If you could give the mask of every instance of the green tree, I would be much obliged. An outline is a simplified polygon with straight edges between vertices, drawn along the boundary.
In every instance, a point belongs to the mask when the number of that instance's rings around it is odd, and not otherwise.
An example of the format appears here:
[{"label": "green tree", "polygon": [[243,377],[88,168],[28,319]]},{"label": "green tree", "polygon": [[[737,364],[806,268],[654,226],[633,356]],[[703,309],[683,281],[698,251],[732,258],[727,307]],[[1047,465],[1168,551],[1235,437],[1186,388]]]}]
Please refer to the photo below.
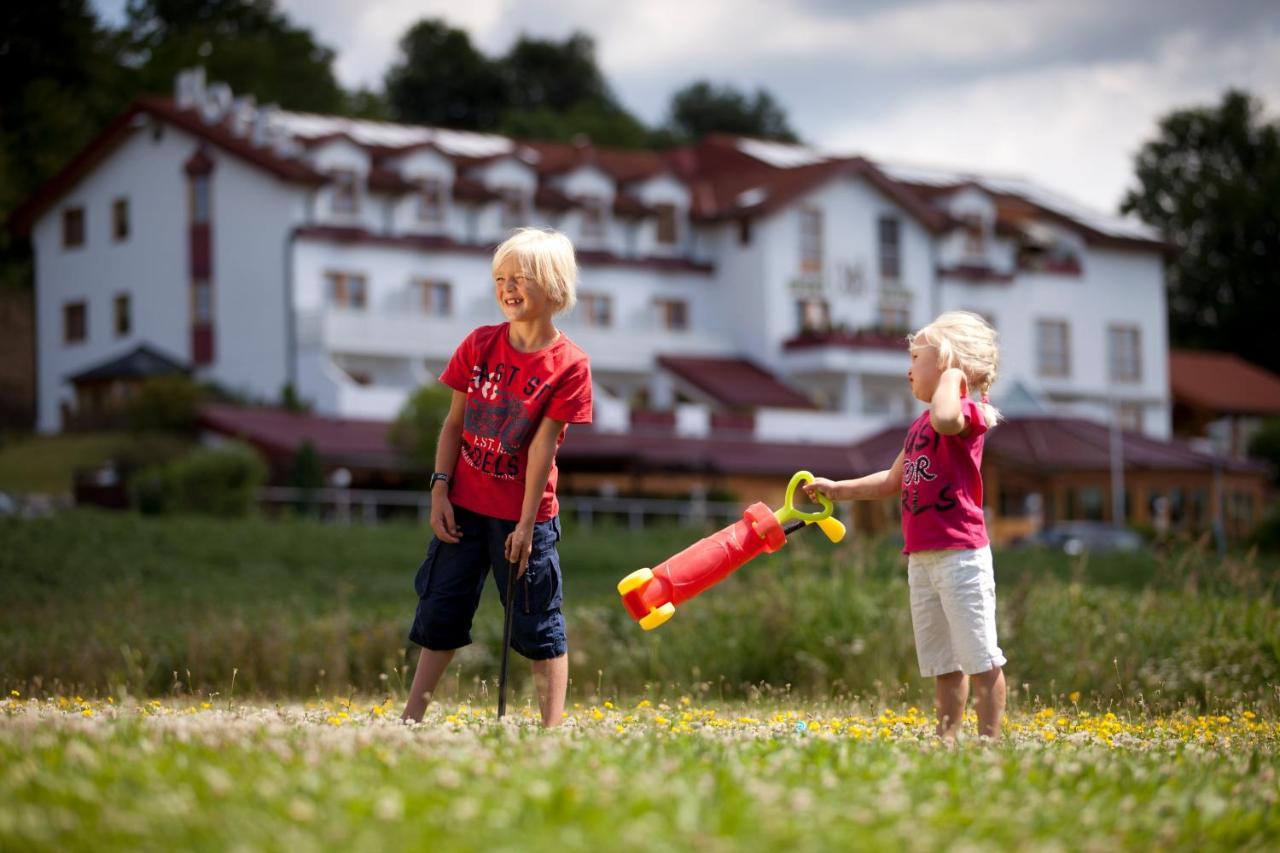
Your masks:
[{"label": "green tree", "polygon": [[0,284],[28,286],[30,278],[30,252],[25,240],[14,240],[7,226],[10,213],[87,142],[128,101],[123,72],[119,69],[116,45],[110,33],[99,25],[86,0],[50,0],[46,2],[5,4],[0,14],[0,127]]},{"label": "green tree", "polygon": [[420,21],[410,28],[401,39],[399,59],[386,74],[385,86],[392,116],[400,121],[471,130],[490,131],[496,128],[508,103],[508,93],[501,69],[473,47],[467,32],[450,27],[441,20],[428,19]]},{"label": "green tree", "polygon": [[288,109],[341,114],[346,106],[346,96],[331,70],[335,52],[317,43],[309,31],[295,26],[275,8],[274,0],[130,0],[127,7],[127,23],[121,34],[127,61],[135,68],[137,90],[170,94],[176,73],[186,67],[205,66],[209,79],[228,83],[235,92],[255,94],[260,103],[275,102]]},{"label": "green tree", "polygon": [[450,408],[453,392],[449,387],[440,383],[424,386],[411,395],[391,426],[388,438],[391,444],[423,470],[429,471],[434,468],[436,448],[440,432]]},{"label": "green tree", "polygon": [[1170,257],[1166,265],[1171,341],[1178,346],[1229,350],[1280,373],[1280,354],[1269,342],[1280,306],[1280,137],[1277,123],[1264,121],[1261,102],[1241,91],[1230,90],[1217,106],[1175,110],[1160,120],[1156,137],[1143,145],[1134,162],[1138,186],[1127,193],[1120,208],[1159,228],[1181,249]]},{"label": "green tree", "polygon": [[616,102],[596,63],[594,42],[587,34],[575,33],[562,42],[520,36],[500,62],[508,86],[508,109],[526,111],[545,108],[555,112],[564,112],[583,104],[605,109],[617,108]]},{"label": "green tree", "polygon": [[706,80],[700,80],[681,89],[672,96],[665,129],[676,141],[695,141],[709,133],[718,132],[737,134],[787,142],[795,142],[799,139],[789,125],[785,111],[765,89],[757,89],[752,97],[729,85],[718,86]]}]

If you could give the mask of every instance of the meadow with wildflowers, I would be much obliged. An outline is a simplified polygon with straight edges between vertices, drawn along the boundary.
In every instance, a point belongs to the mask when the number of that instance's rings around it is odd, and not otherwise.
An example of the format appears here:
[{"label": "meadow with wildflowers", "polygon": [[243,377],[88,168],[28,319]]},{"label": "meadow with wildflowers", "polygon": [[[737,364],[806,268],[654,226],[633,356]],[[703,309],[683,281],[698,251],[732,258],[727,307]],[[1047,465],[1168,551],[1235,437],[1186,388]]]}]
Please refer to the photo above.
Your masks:
[{"label": "meadow with wildflowers", "polygon": [[398,723],[398,700],[327,699],[291,704],[67,697],[28,698],[14,692],[0,703],[0,849],[379,850],[667,850],[1012,848],[1026,845],[1050,849],[1272,849],[1280,835],[1280,722],[1253,714],[1135,716],[1068,707],[1016,711],[999,745],[942,748],[920,709],[847,707],[826,703],[699,704],[690,696],[574,704],[562,729],[542,732],[528,702],[498,722],[490,703],[435,704],[420,725]]},{"label": "meadow with wildflowers", "polygon": [[411,579],[426,538],[415,527],[339,528],[301,522],[156,519],[78,511],[35,523],[0,519],[0,574],[8,583],[0,614],[0,849],[195,849],[704,850],[985,847],[1274,849],[1280,841],[1280,613],[1274,564],[1248,553],[1221,560],[1191,543],[1168,552],[1101,560],[1016,551],[997,554],[1002,644],[1009,655],[1010,711],[1001,741],[982,745],[971,736],[952,750],[932,738],[930,686],[916,675],[901,558],[889,544],[854,541],[838,549],[804,540],[739,572],[654,633],[640,631],[617,603],[614,583],[637,565],[654,564],[692,540],[688,529],[569,531],[562,548],[571,649],[570,706],[565,727],[548,733],[537,729],[525,666],[513,666],[513,713],[500,722],[494,714],[500,611],[488,590],[474,633],[420,725],[399,723],[407,677],[404,632],[413,607]]}]

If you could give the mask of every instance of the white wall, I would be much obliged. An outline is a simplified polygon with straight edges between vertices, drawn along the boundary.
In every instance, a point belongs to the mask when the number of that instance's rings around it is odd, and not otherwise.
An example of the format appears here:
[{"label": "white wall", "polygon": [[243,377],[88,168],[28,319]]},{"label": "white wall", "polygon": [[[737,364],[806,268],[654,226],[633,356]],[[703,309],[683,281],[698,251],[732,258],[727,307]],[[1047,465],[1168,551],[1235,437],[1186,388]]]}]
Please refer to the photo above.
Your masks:
[{"label": "white wall", "polygon": [[[64,378],[128,352],[144,341],[180,361],[190,362],[191,332],[189,293],[187,185],[183,165],[194,149],[194,139],[167,126],[157,141],[149,126],[143,126],[34,223],[32,235],[35,263],[37,334],[38,430],[47,433],[61,429],[59,403],[74,400],[73,388]],[[88,305],[88,338],[80,344],[64,344],[63,304],[83,299]],[[62,212],[77,205],[85,210],[86,243],[78,248],[62,247]],[[114,242],[111,231],[113,199],[124,196],[129,201],[130,235],[124,242]],[[117,294],[131,295],[132,333],[120,339],[114,334],[113,300]]]},{"label": "white wall", "polygon": [[285,265],[287,237],[305,215],[310,191],[304,186],[282,182],[230,155],[214,151],[212,227],[215,359],[201,374],[253,399],[278,400],[287,379]]}]

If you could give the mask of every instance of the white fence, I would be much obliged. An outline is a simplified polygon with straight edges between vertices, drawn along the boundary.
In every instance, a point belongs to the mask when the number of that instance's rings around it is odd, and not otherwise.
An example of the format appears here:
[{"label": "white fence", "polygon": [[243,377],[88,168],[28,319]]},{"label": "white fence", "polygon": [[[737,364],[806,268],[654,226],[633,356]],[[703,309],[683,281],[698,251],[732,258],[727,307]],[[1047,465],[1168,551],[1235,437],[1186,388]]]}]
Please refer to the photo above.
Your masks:
[{"label": "white fence", "polygon": [[[414,515],[423,526],[429,523],[431,501],[429,492],[413,491],[324,488],[309,490],[292,487],[266,487],[259,491],[259,501],[266,507],[299,507],[314,508],[322,519],[341,524],[360,523],[370,525],[389,519]],[[717,501],[592,496],[559,498],[561,515],[573,517],[579,526],[588,529],[599,520],[610,519],[623,523],[635,531],[655,521],[672,521],[685,525],[701,525],[710,522],[729,523],[742,517],[744,506],[737,503]]]}]

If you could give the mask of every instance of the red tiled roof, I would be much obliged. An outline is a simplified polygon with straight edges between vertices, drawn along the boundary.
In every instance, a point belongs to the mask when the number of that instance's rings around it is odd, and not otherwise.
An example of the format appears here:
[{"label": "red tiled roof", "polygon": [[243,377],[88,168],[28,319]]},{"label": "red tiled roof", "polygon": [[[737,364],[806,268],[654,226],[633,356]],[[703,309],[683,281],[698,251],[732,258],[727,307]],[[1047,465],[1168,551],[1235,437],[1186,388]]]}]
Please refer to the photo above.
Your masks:
[{"label": "red tiled roof", "polygon": [[648,178],[670,170],[660,153],[652,151],[610,148],[568,143],[529,141],[522,140],[519,144],[536,152],[538,156],[535,168],[540,175],[552,175],[562,173],[584,165],[594,165],[620,183],[627,183]]},{"label": "red tiled roof", "polygon": [[[1070,471],[1110,471],[1110,430],[1106,425],[1082,419],[1035,416],[1010,418],[988,433],[985,450],[987,456],[1001,463],[1043,473]],[[1260,472],[1264,470],[1258,463],[1221,459],[1199,451],[1180,441],[1164,441],[1133,432],[1124,432],[1122,441],[1124,470],[1211,472],[1216,464],[1230,471]],[[909,424],[904,423],[887,428],[857,444],[850,452],[860,470],[877,470],[891,464],[901,448]]]},{"label": "red tiled roof", "polygon": [[689,383],[724,405],[736,408],[760,407],[764,406],[813,409],[814,405],[806,395],[787,385],[766,370],[744,358],[718,358],[659,356],[658,365]]},{"label": "red tiled roof", "polygon": [[388,438],[389,422],[373,420],[339,419],[262,407],[244,407],[216,404],[202,407],[198,419],[200,426],[223,435],[239,438],[273,456],[291,457],[300,449],[304,441],[310,441],[323,461],[330,464],[347,464],[358,467],[397,469],[408,467],[407,461],[390,445]]},{"label": "red tiled roof", "polygon": [[1185,351],[1173,350],[1169,356],[1170,387],[1175,401],[1228,414],[1271,415],[1280,414],[1280,376],[1230,353]]},{"label": "red tiled roof", "polygon": [[[719,434],[714,438],[692,438],[654,432],[623,434],[597,432],[593,428],[575,427],[567,431],[565,440],[557,455],[558,463],[563,471],[637,466],[670,471],[701,471],[728,474],[789,476],[799,470],[821,468],[823,475],[841,479],[867,473],[853,462],[849,446],[813,444],[761,442],[746,438],[734,438]],[[891,456],[881,467],[886,467],[894,461]]]},{"label": "red tiled roof", "polygon": [[324,183],[327,178],[304,163],[279,156],[268,147],[256,146],[248,139],[234,134],[225,123],[213,125],[206,123],[196,110],[179,110],[170,98],[147,96],[136,100],[75,155],[54,177],[47,181],[10,216],[11,226],[20,233],[27,233],[34,221],[54,204],[122,143],[138,128],[135,118],[144,115],[150,115],[168,122],[223,150],[284,180],[316,185]]}]

